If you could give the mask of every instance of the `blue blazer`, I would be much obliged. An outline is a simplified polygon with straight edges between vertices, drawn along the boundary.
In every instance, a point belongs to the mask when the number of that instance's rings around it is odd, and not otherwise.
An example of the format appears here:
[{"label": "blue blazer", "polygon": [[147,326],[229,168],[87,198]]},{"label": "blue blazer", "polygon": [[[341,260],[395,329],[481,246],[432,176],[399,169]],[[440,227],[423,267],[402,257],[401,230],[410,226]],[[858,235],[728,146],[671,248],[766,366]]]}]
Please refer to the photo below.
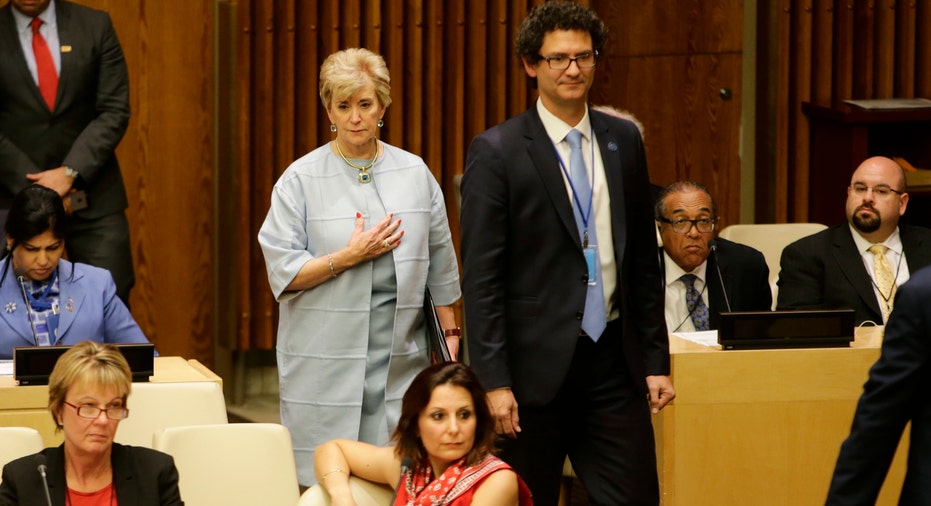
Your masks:
[{"label": "blue blazer", "polygon": [[[72,263],[62,259],[58,265],[61,314],[57,339],[54,345],[72,345],[85,340],[91,340],[104,343],[145,343],[149,342],[123,303],[116,295],[116,287],[109,272],[103,269],[80,263]],[[14,347],[36,345],[20,286],[16,278],[8,257],[0,261],[0,271],[3,275],[0,287],[0,359],[11,359]]]}]

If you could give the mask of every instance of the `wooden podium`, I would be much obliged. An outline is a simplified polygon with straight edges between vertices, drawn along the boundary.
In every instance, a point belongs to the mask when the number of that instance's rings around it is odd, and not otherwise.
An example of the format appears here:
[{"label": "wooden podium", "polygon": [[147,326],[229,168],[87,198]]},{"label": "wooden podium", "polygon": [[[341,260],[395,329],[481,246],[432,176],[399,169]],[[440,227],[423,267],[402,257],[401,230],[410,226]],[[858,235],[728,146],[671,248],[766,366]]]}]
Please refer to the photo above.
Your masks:
[{"label": "wooden podium", "polygon": [[[855,408],[871,366],[878,359],[882,327],[858,329],[856,340],[850,348],[724,351],[670,336],[672,378],[678,397],[653,419],[663,506],[745,506],[787,506],[824,504],[840,445],[849,434]],[[896,505],[904,478],[907,449],[907,430],[876,504]]]},{"label": "wooden podium", "polygon": [[[58,446],[63,440],[63,434],[55,432],[55,426],[48,410],[48,386],[18,386],[12,376],[0,376],[0,426],[21,426],[35,428],[41,433],[45,446]],[[154,362],[154,375],[149,378],[151,383],[164,383],[214,381],[222,384],[222,379],[196,360],[186,360],[180,357],[155,357]],[[132,407],[132,393],[127,403]]]}]

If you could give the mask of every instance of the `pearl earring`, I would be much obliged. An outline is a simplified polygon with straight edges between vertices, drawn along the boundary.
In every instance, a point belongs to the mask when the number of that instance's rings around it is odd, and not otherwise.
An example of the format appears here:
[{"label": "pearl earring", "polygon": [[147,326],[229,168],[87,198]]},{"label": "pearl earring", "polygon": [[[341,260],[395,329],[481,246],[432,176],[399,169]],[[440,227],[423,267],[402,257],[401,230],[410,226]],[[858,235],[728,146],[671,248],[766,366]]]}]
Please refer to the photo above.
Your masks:
[{"label": "pearl earring", "polygon": [[381,118],[376,125],[380,128],[384,126],[384,122]]},{"label": "pearl earring", "polygon": [[337,133],[337,126],[335,124],[331,124],[330,127],[330,131],[335,133],[336,131]]}]

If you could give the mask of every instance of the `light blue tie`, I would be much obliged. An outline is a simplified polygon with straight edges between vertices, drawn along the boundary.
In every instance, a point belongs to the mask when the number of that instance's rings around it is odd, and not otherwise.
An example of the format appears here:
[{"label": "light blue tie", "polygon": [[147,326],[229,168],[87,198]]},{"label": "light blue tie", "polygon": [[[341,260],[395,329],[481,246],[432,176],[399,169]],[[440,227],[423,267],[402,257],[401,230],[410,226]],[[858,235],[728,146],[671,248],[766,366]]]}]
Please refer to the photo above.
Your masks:
[{"label": "light blue tie", "polygon": [[[570,146],[570,172],[572,185],[579,204],[573,203],[574,213],[580,237],[584,237],[585,227],[579,208],[585,213],[589,213],[588,224],[589,246],[597,246],[598,242],[595,226],[595,212],[591,208],[590,204],[592,193],[591,185],[583,156],[581,142],[582,134],[578,129],[573,129],[567,134],[566,139]],[[596,255],[595,267],[596,283],[588,285],[585,305],[581,328],[593,341],[597,341],[606,327],[606,311],[602,278],[602,268],[599,260]]]}]

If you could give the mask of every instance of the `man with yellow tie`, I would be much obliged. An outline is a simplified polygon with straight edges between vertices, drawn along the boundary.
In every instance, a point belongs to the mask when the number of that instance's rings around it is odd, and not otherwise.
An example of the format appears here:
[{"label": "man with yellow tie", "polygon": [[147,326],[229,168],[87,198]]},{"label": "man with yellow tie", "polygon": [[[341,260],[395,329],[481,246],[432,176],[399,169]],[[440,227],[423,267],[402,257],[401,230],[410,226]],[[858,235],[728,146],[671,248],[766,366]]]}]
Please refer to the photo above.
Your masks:
[{"label": "man with yellow tie", "polygon": [[855,171],[848,185],[846,206],[847,222],[801,239],[787,246],[782,253],[777,309],[824,309],[851,308],[856,311],[856,323],[871,322],[883,326],[892,310],[897,287],[909,279],[910,273],[931,264],[931,230],[899,224],[899,218],[905,213],[908,202],[905,173],[895,161],[885,157],[873,157],[864,161]]}]

